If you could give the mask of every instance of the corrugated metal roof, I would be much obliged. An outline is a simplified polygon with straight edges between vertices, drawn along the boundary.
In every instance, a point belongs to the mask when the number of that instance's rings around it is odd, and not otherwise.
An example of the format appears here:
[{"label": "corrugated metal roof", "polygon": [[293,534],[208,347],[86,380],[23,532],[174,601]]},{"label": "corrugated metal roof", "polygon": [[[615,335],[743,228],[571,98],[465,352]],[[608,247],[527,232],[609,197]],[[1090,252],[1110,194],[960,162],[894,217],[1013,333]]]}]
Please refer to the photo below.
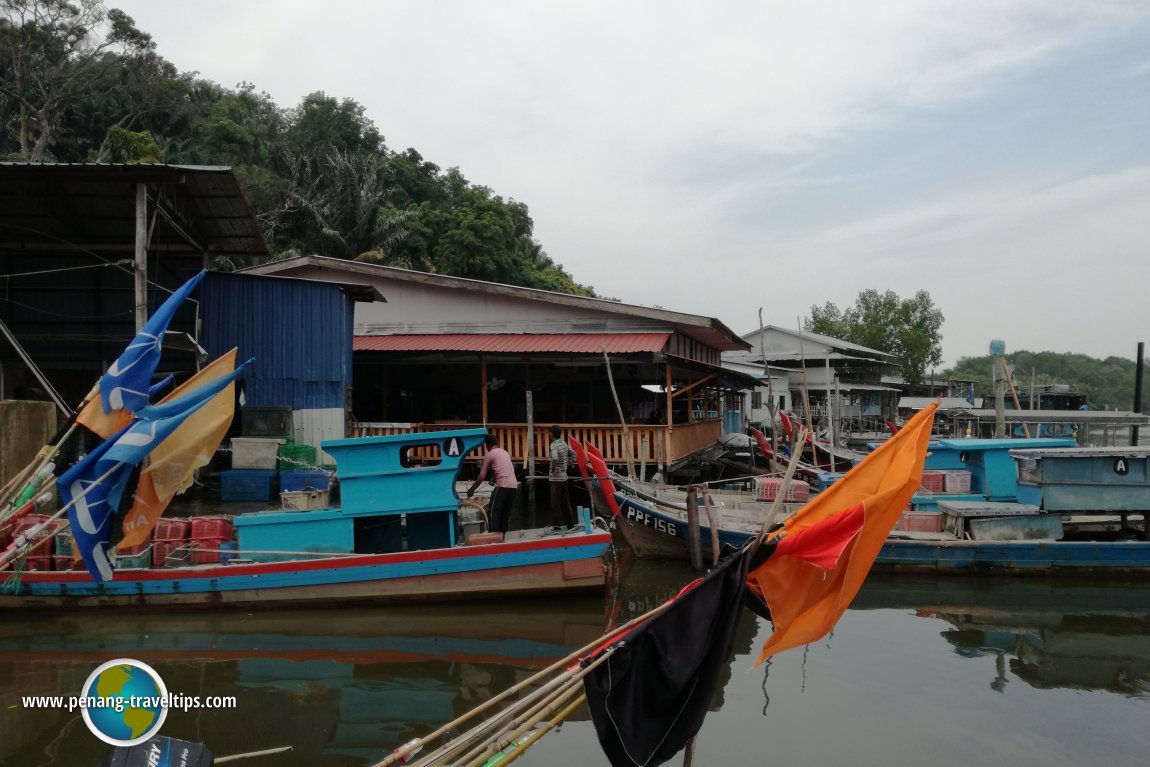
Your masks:
[{"label": "corrugated metal roof", "polygon": [[611,334],[462,334],[355,336],[353,344],[354,351],[446,351],[502,353],[601,353],[605,346],[607,353],[657,352],[662,350],[670,337],[670,333],[615,333]]}]

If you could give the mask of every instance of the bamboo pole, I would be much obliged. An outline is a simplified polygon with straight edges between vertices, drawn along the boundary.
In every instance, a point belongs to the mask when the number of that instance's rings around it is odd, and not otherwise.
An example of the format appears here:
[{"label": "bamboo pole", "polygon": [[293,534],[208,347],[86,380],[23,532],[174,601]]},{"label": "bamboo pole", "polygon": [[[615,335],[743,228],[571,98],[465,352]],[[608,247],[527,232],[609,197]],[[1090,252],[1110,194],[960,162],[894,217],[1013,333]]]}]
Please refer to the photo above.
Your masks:
[{"label": "bamboo pole", "polygon": [[292,750],[293,746],[286,746],[284,747],[275,748],[218,757],[215,757],[213,761],[216,765],[248,758],[273,755],[287,752]]},{"label": "bamboo pole", "polygon": [[636,475],[633,459],[633,450],[628,427],[616,388],[613,381],[613,376],[609,357],[604,343],[600,342],[600,346],[603,353],[609,384],[615,403],[622,428],[624,444],[624,453],[628,469],[628,475],[634,479]]},{"label": "bamboo pole", "polygon": [[[793,451],[779,488],[761,528],[752,546],[751,553],[752,557],[768,534],[782,506],[799,461],[800,451]],[[805,429],[800,427],[798,435],[801,440],[805,440]]]},{"label": "bamboo pole", "polygon": [[696,490],[697,485],[688,485],[686,492],[686,512],[688,522],[691,564],[693,569],[697,571],[702,569],[702,562],[701,543]]},{"label": "bamboo pole", "polygon": [[712,562],[712,567],[718,564],[720,555],[719,526],[717,518],[717,514],[713,509],[711,504],[707,485],[703,484],[701,489],[705,512],[706,512],[710,526],[711,536]]},{"label": "bamboo pole", "polygon": [[[1017,411],[1021,412],[1019,398],[1013,382],[1013,377],[1006,365],[1005,359],[1001,355],[998,359],[1002,367],[1002,371],[1008,387],[1011,394],[1013,403]],[[1031,436],[1027,424],[1023,421],[1022,426],[1025,437],[1029,438]]]},{"label": "bamboo pole", "polygon": [[586,694],[581,694],[564,709],[521,743],[505,755],[501,765],[506,765],[514,761],[558,724],[568,717],[586,701]]},{"label": "bamboo pole", "polygon": [[625,624],[601,636],[513,686],[491,698],[475,708],[427,735],[413,740],[396,749],[388,756],[371,767],[388,767],[396,762],[405,763],[414,752],[425,745],[496,705],[505,699],[536,683],[555,671],[569,665],[585,654],[603,645],[662,612],[670,606],[671,602],[666,602],[629,621]]}]

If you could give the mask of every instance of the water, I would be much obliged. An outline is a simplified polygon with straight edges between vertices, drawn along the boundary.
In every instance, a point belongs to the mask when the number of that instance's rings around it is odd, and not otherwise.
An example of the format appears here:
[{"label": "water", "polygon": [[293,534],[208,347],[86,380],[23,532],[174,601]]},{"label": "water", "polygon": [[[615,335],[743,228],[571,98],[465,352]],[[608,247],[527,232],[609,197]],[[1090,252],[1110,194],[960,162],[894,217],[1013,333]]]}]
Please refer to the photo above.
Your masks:
[{"label": "water", "polygon": [[[747,612],[738,631],[736,649],[697,742],[694,764],[919,765],[942,767],[1003,763],[1055,767],[1143,764],[1150,739],[1150,582],[1009,578],[987,579],[874,576],[831,636],[807,648],[788,651],[758,669],[752,665],[771,626]],[[218,755],[291,745],[291,753],[238,764],[335,767],[368,765],[410,738],[426,733],[594,638],[609,623],[620,623],[663,601],[692,576],[679,565],[642,563],[628,567],[619,591],[613,596],[395,608],[199,613],[79,613],[4,618],[0,631],[0,765],[98,765],[106,752],[75,713],[23,708],[22,694],[74,694],[94,667],[111,658],[132,657],[153,665],[173,693],[236,697],[237,709],[170,713],[163,733],[208,743]],[[525,765],[606,765],[583,709],[521,759]]]}]

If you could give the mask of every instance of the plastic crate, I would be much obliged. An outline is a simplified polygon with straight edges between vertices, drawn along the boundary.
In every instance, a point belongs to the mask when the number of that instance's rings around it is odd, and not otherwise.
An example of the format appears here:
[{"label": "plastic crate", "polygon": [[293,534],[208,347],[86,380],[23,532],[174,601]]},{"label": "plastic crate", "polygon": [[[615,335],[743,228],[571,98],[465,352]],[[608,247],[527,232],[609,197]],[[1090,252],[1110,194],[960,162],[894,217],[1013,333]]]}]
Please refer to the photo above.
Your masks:
[{"label": "plastic crate", "polygon": [[56,571],[86,571],[87,569],[84,560],[74,560],[71,555],[60,555],[58,554],[53,557],[53,566]]},{"label": "plastic crate", "polygon": [[191,525],[190,534],[190,540],[195,541],[205,539],[229,539],[233,537],[234,525],[232,518],[224,516],[198,516],[190,518]]},{"label": "plastic crate", "polygon": [[967,470],[945,470],[944,485],[945,492],[958,494],[971,492],[971,472]]},{"label": "plastic crate", "polygon": [[943,470],[923,470],[921,487],[923,491],[930,493],[944,493],[946,472]]},{"label": "plastic crate", "polygon": [[115,567],[118,569],[134,569],[149,568],[152,563],[153,555],[151,543],[140,546],[130,548],[129,551],[134,551],[134,553],[128,554],[117,552]]},{"label": "plastic crate", "polygon": [[[810,487],[807,483],[797,479],[793,479],[788,486],[784,501],[790,503],[806,503],[809,499]],[[774,501],[778,493],[782,482],[781,478],[773,477],[761,477],[758,481],[758,498],[762,501]]]},{"label": "plastic crate", "polygon": [[896,529],[909,532],[941,532],[942,528],[943,514],[936,512],[916,511],[908,510],[903,512]]},{"label": "plastic crate", "polygon": [[230,538],[205,538],[203,539],[194,539],[188,543],[191,564],[215,564],[220,562],[220,551],[223,543]]},{"label": "plastic crate", "polygon": [[221,501],[226,502],[267,501],[272,499],[275,490],[276,480],[276,471],[262,470],[233,470],[220,472],[221,490]]},{"label": "plastic crate", "polygon": [[280,471],[279,478],[279,486],[281,493],[288,492],[297,492],[307,490],[327,490],[330,485],[330,476],[327,472],[320,470],[294,471]]},{"label": "plastic crate", "polygon": [[278,454],[278,468],[281,472],[311,469],[315,467],[316,459],[316,448],[310,445],[289,443],[279,447]]},{"label": "plastic crate", "polygon": [[157,522],[153,534],[154,541],[184,541],[189,537],[190,531],[190,521],[185,519],[180,519],[160,518]]},{"label": "plastic crate", "polygon": [[292,433],[292,408],[288,406],[242,406],[241,411],[241,432],[246,437],[282,437]]},{"label": "plastic crate", "polygon": [[[67,557],[70,559],[73,555],[74,549],[73,538],[71,532],[61,532],[54,538],[55,554],[62,557]],[[56,569],[68,569],[58,567]]]},{"label": "plastic crate", "polygon": [[32,555],[24,558],[24,562],[23,566],[25,570],[50,571],[53,569],[53,555]]},{"label": "plastic crate", "polygon": [[282,438],[244,437],[236,437],[231,440],[232,462],[232,469],[270,470],[275,469],[278,451],[285,445],[286,440]]},{"label": "plastic crate", "polygon": [[154,567],[169,567],[187,565],[190,559],[190,553],[187,541],[166,541],[158,540],[153,543],[152,552],[152,563]]}]

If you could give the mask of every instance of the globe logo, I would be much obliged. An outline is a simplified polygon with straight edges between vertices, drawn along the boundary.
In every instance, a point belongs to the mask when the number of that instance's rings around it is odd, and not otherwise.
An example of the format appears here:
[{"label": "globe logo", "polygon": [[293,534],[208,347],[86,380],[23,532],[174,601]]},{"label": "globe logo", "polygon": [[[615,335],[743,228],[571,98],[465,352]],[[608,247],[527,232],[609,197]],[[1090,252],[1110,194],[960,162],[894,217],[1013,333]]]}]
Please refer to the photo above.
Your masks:
[{"label": "globe logo", "polygon": [[136,660],[121,658],[104,663],[92,672],[83,687],[82,716],[91,732],[106,743],[115,746],[132,746],[146,741],[158,732],[168,713],[167,690],[160,676],[148,665]]}]

